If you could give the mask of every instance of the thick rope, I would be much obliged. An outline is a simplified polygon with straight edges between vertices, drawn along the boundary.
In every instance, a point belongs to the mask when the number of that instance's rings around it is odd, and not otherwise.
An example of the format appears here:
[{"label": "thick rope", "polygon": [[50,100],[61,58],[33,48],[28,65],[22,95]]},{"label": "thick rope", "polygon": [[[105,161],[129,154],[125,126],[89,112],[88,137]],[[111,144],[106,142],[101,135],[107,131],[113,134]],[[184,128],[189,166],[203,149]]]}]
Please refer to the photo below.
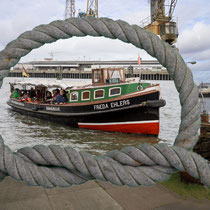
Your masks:
[{"label": "thick rope", "polygon": [[85,152],[79,152],[70,147],[66,147],[62,148],[54,145],[46,146],[41,145],[30,148],[22,148],[15,154],[6,146],[2,145],[4,140],[0,140],[1,146],[0,154],[2,158],[0,164],[0,178],[3,178],[9,174],[9,175],[18,180],[24,181],[28,184],[36,186],[37,185],[49,188],[57,186],[66,187],[75,184],[81,184],[89,180],[97,179],[110,182],[117,185],[126,185],[134,187],[142,185],[153,185],[157,182],[161,182],[167,180],[171,174],[178,170],[181,171],[186,171],[194,177],[200,179],[206,186],[210,187],[210,169],[207,161],[197,154],[188,151],[180,147],[170,147],[165,144],[157,144],[153,146],[146,144],[139,145],[137,148],[130,146],[125,148],[120,151],[113,151],[102,157],[97,157]]},{"label": "thick rope", "polygon": [[[4,50],[0,52],[0,70],[4,70],[2,78],[7,75],[9,68],[15,65],[19,61],[21,57],[27,54],[33,49],[37,48],[47,43],[52,43],[59,39],[66,39],[75,36],[80,37],[88,35],[93,36],[102,36],[113,39],[118,39],[127,43],[131,43],[135,46],[144,50],[159,61],[167,70],[169,74],[173,79],[180,97],[180,102],[182,107],[181,114],[181,124],[174,145],[179,147],[174,147],[170,148],[172,158],[177,158],[177,150],[184,151],[180,158],[180,162],[184,162],[183,155],[190,154],[190,167],[194,167],[195,171],[191,172],[187,165],[182,168],[178,168],[167,159],[164,152],[170,149],[165,149],[161,157],[157,150],[158,145],[151,147],[151,157],[146,157],[147,152],[142,150],[142,148],[136,148],[136,151],[142,151],[140,156],[145,157],[148,162],[160,158],[160,163],[152,165],[142,162],[144,165],[134,166],[120,163],[124,160],[124,149],[120,152],[113,152],[104,157],[95,157],[83,152],[78,153],[74,150],[70,148],[64,148],[52,146],[47,147],[41,146],[37,146],[33,148],[24,148],[14,155],[2,142],[0,148],[0,178],[9,175],[19,180],[23,180],[32,185],[41,185],[46,187],[61,186],[66,186],[76,182],[83,182],[88,179],[95,178],[103,180],[108,180],[116,184],[126,184],[131,186],[135,185],[133,180],[130,184],[125,183],[122,179],[129,180],[138,177],[145,177],[143,182],[137,181],[138,185],[145,183],[150,183],[150,179],[156,182],[161,179],[160,174],[164,177],[169,177],[174,170],[187,170],[195,177],[199,177],[209,187],[209,167],[207,163],[197,155],[189,153],[180,147],[191,150],[198,140],[198,131],[200,127],[200,103],[198,97],[198,89],[193,80],[192,74],[177,50],[161,40],[155,35],[135,25],[131,25],[121,20],[116,21],[106,18],[98,18],[88,17],[86,18],[73,18],[63,21],[54,21],[47,25],[41,25],[20,35],[17,39],[9,43]],[[75,165],[72,166],[65,158],[66,152],[72,159],[71,153],[77,157]],[[95,160],[94,170],[98,164],[98,173],[92,174],[86,162],[92,164]],[[125,160],[129,160],[133,163],[138,161],[130,157]],[[72,181],[76,177],[80,177],[80,181]],[[67,180],[68,174],[71,174],[71,181]],[[42,155],[37,159],[38,153]],[[121,158],[116,160],[116,155]],[[144,174],[149,174],[149,178]],[[66,160],[68,164],[64,164]],[[164,176],[163,173],[169,175]],[[29,152],[32,152],[32,157]],[[203,163],[199,165],[196,163]]]}]

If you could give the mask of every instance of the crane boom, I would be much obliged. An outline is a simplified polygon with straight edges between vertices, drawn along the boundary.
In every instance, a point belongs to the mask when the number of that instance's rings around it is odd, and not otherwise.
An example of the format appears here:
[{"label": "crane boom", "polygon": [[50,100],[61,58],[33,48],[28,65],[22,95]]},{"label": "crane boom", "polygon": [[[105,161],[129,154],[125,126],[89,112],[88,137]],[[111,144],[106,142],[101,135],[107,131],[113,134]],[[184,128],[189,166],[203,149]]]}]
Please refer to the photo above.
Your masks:
[{"label": "crane boom", "polygon": [[177,2],[177,0],[172,0],[171,3],[169,11],[169,15],[168,16],[172,18],[172,15],[175,9]]},{"label": "crane boom", "polygon": [[159,18],[164,18],[165,16],[165,0],[152,0],[150,1],[151,7],[151,20],[152,22]]}]

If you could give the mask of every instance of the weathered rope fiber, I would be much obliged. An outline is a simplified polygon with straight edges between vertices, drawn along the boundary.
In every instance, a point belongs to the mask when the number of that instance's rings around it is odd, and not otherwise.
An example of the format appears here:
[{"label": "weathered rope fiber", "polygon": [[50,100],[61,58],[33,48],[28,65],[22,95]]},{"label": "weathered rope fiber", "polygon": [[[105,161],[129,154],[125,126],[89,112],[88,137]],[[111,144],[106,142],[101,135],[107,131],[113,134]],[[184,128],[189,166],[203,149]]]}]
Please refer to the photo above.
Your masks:
[{"label": "weathered rope fiber", "polygon": [[[88,17],[86,18],[73,18],[63,21],[59,20],[46,25],[41,25],[20,35],[17,39],[9,43],[4,50],[0,52],[0,76],[0,81],[9,72],[9,68],[15,65],[21,58],[32,50],[45,44],[54,42],[59,39],[66,39],[75,36],[81,37],[86,35],[95,36],[102,36],[113,39],[118,39],[127,43],[131,43],[137,47],[146,50],[151,56],[156,57],[160,64],[167,68],[168,73],[173,79],[180,97],[180,102],[182,107],[181,114],[181,124],[174,145],[179,147],[172,147],[170,148],[165,145],[162,150],[158,146],[134,148],[130,151],[131,157],[127,148],[119,152],[113,151],[106,156],[100,157],[96,157],[84,152],[77,152],[71,148],[63,148],[56,146],[37,146],[33,148],[24,148],[16,153],[12,153],[8,147],[4,145],[2,140],[0,146],[0,179],[8,175],[19,180],[23,180],[30,185],[41,185],[46,187],[63,186],[67,186],[73,183],[81,183],[89,179],[95,179],[108,180],[116,184],[125,184],[130,186],[145,185],[149,185],[162,180],[166,180],[175,170],[185,170],[195,177],[201,179],[208,187],[210,182],[209,175],[210,171],[207,162],[199,156],[193,153],[188,152],[184,149],[191,150],[198,140],[198,131],[200,127],[200,103],[198,97],[198,89],[193,80],[192,74],[177,50],[161,40],[155,35],[135,25],[131,25],[120,20],[116,21],[106,18],[98,18]],[[137,161],[136,157],[140,158],[142,165],[134,165]],[[76,162],[72,165],[71,162],[74,157]],[[178,167],[172,160],[177,161]],[[169,152],[172,159],[168,157]],[[161,154],[157,151],[161,150]],[[180,157],[179,161],[177,155]]]},{"label": "weathered rope fiber", "polygon": [[153,146],[147,144],[143,144],[136,148],[131,146],[125,148],[120,151],[113,151],[102,157],[93,156],[85,152],[78,152],[70,147],[66,147],[62,148],[55,145],[45,146],[41,145],[30,148],[23,148],[18,151],[18,154],[14,154],[8,147],[3,145],[3,140],[0,141],[1,147],[0,156],[3,157],[0,163],[0,178],[4,178],[8,174],[18,180],[22,180],[31,185],[40,185],[48,188],[57,186],[66,187],[75,184],[80,184],[92,179],[96,179],[110,182],[117,185],[126,185],[134,187],[141,185],[152,185],[158,182],[167,180],[171,174],[178,170],[181,171],[186,171],[196,178],[200,178],[205,185],[210,187],[210,168],[206,160],[197,154],[188,151],[180,147],[170,147],[165,144],[157,144]]}]

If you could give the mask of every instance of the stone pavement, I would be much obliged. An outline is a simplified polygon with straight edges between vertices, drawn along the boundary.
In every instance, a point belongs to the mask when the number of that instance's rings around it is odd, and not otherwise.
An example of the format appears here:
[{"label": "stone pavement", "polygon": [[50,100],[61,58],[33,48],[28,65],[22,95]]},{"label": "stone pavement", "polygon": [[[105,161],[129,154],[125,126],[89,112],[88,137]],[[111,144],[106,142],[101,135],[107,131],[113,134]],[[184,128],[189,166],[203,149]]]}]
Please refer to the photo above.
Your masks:
[{"label": "stone pavement", "polygon": [[178,195],[172,192],[159,184],[151,187],[146,187],[130,188],[125,186],[121,187],[113,185],[107,182],[97,181],[90,181],[84,184],[67,188],[63,188],[45,189],[41,187],[32,187],[16,181],[11,178],[7,177],[4,181],[0,183],[0,210],[74,210],[146,210],[184,210],[188,209],[193,210],[210,210],[210,200],[200,201],[194,199],[184,200]]}]

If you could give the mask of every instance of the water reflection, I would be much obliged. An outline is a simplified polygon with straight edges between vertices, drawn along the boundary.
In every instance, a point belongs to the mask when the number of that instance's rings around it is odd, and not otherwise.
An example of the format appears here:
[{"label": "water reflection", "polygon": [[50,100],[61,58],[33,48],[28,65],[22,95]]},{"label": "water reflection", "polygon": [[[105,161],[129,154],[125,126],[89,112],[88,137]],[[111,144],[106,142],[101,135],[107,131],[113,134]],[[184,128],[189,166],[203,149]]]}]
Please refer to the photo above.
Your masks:
[{"label": "water reflection", "polygon": [[165,107],[161,108],[160,115],[160,131],[159,138],[151,136],[147,136],[135,134],[112,133],[106,132],[72,128],[69,126],[59,124],[28,116],[23,115],[13,111],[6,103],[9,98],[9,82],[12,82],[16,78],[6,78],[2,87],[0,90],[0,107],[1,111],[0,126],[0,133],[3,137],[6,145],[8,145],[13,151],[26,146],[32,146],[40,144],[48,145],[51,144],[55,144],[65,146],[71,146],[76,149],[90,152],[93,154],[102,154],[115,149],[120,149],[126,146],[132,145],[135,146],[141,143],[147,142],[148,143],[158,143],[160,140],[172,145],[176,136],[180,121],[180,106],[177,92],[172,81],[157,81],[161,83],[162,96],[166,101],[167,103]]},{"label": "water reflection", "polygon": [[44,144],[57,144],[61,145],[66,146],[70,145],[76,149],[82,149],[90,152],[93,154],[103,154],[114,149],[120,149],[126,146],[132,145],[136,146],[141,143],[147,142],[152,144],[160,142],[158,138],[153,136],[148,136],[136,134],[113,133],[109,132],[98,131],[75,128],[66,125],[62,125],[40,119],[22,115],[10,109],[9,112],[11,116],[16,122],[16,126],[15,130],[18,131],[22,130],[21,135],[17,134],[19,137],[24,136],[23,143],[24,145],[24,139],[27,138],[27,142],[29,142],[35,145],[42,139],[45,141]]}]

